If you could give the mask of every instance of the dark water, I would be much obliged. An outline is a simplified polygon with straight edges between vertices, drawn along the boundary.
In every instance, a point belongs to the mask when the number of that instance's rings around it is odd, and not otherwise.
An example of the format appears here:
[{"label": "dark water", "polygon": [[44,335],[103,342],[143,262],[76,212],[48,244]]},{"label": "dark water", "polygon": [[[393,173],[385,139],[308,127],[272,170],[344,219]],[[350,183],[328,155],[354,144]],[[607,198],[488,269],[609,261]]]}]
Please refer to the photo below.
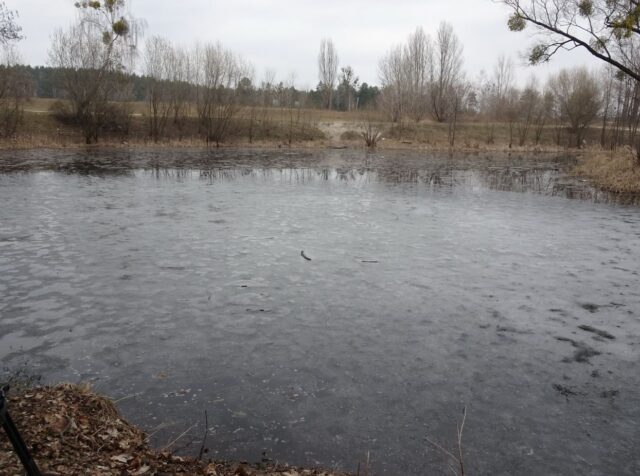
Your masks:
[{"label": "dark water", "polygon": [[280,461],[353,470],[369,451],[375,474],[439,474],[447,471],[447,459],[427,439],[453,450],[462,408],[467,406],[464,446],[468,474],[639,474],[640,466],[640,207],[610,203],[610,198],[565,175],[569,161],[553,158],[423,156],[407,154],[368,155],[343,151],[304,153],[234,151],[211,153],[190,151],[163,152],[13,153],[0,158],[0,360],[11,371],[25,364],[48,381],[92,381],[97,390],[112,396],[127,417],[155,435],[153,441],[160,447],[196,423],[177,446],[183,454],[197,453],[204,428],[204,410],[208,413],[212,457],[258,461],[263,454]]}]

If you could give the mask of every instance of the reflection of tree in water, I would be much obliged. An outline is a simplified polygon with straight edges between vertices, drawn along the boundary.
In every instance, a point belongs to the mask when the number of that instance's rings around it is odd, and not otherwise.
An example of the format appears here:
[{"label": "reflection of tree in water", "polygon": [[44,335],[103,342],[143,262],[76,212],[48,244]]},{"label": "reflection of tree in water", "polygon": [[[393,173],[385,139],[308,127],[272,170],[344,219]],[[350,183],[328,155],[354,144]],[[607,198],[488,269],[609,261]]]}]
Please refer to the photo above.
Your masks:
[{"label": "reflection of tree in water", "polygon": [[153,177],[157,180],[184,182],[192,176],[193,171],[189,169],[170,169],[158,167],[159,168],[154,168],[150,171]]},{"label": "reflection of tree in water", "polygon": [[229,183],[246,180],[256,183],[283,185],[301,185],[338,182],[358,185],[372,183],[396,185],[407,184],[417,185],[432,190],[473,189],[482,188],[492,190],[526,193],[533,193],[602,202],[631,203],[640,203],[640,197],[636,196],[623,197],[596,190],[587,183],[571,178],[558,167],[505,167],[461,168],[446,164],[435,164],[430,167],[419,168],[415,167],[385,166],[379,163],[378,166],[321,168],[215,167],[193,171],[189,169],[165,169],[161,174],[155,171],[156,177],[173,177],[180,180],[193,175],[210,183],[221,182]]},{"label": "reflection of tree in water", "polygon": [[294,184],[299,185],[328,182],[360,182],[369,174],[362,169],[300,168],[247,168],[211,168],[198,171],[199,178],[211,183],[220,182],[232,182],[249,179],[256,183],[279,184]]},{"label": "reflection of tree in water", "polygon": [[522,192],[526,192],[549,193],[558,179],[560,174],[558,169],[524,168],[488,168],[484,170],[478,170],[477,172],[487,188],[494,190]]},{"label": "reflection of tree in water", "polygon": [[444,165],[437,165],[430,168],[417,168],[413,167],[409,168],[391,167],[380,168],[376,170],[377,176],[380,182],[397,185],[405,183],[410,184],[418,184],[436,188],[441,187],[451,187],[456,184],[453,173],[454,168]]},{"label": "reflection of tree in water", "polygon": [[489,154],[455,155],[430,153],[390,152],[365,153],[360,151],[312,151],[200,150],[124,150],[94,149],[82,151],[15,151],[0,162],[0,173],[13,173],[23,171],[52,170],[66,173],[107,177],[149,173],[158,180],[203,180],[210,183],[248,181],[270,185],[340,183],[359,185],[372,183],[395,185],[409,184],[433,190],[484,189],[530,193],[626,204],[640,204],[640,197],[636,195],[617,195],[596,190],[587,183],[566,175],[574,159],[544,155],[527,157],[493,153]]},{"label": "reflection of tree in water", "polygon": [[134,170],[128,166],[120,164],[115,165],[107,158],[102,158],[97,160],[86,157],[79,157],[59,165],[58,170],[70,175],[97,176],[101,177],[118,176],[134,176]]}]

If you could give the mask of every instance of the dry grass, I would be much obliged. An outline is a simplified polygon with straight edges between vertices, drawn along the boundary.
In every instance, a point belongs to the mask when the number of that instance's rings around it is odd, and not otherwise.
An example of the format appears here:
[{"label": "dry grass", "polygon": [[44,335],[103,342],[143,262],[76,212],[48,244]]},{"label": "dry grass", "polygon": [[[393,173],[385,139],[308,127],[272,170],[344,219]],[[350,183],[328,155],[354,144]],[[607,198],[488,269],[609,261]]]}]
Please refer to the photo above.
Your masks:
[{"label": "dry grass", "polygon": [[[301,109],[300,112],[310,117],[315,121],[350,121],[357,122],[361,120],[363,114],[359,111],[353,111],[349,112],[330,110],[308,109]],[[42,98],[33,98],[25,105],[25,112],[39,114],[50,114],[52,105],[61,100],[56,99]],[[274,119],[278,119],[289,115],[289,109],[274,107],[265,109],[260,107],[255,109],[256,115],[262,117],[266,111],[267,116]],[[144,116],[148,114],[148,105],[145,101],[126,102],[132,114]],[[192,106],[191,111],[192,118],[196,116],[196,109]],[[375,119],[382,120],[381,116]],[[294,109],[296,114],[298,109]]]},{"label": "dry grass", "polygon": [[[266,115],[255,115],[250,141],[249,134],[249,119],[246,111],[242,111],[235,119],[224,142],[228,146],[261,147],[287,146],[291,145],[306,148],[324,140],[325,136],[306,113],[295,114],[292,122],[289,110],[275,109]],[[16,137],[0,139],[0,149],[19,149],[85,147],[85,142],[80,128],[71,124],[62,124],[52,113],[45,111],[54,101],[43,99],[35,99],[28,104]],[[167,127],[165,136],[157,144],[148,136],[148,117],[134,113],[130,118],[128,134],[105,132],[100,136],[99,146],[155,147],[162,148],[202,147],[206,144],[199,130],[197,117],[189,117],[180,132],[171,124]],[[133,107],[143,107],[145,103],[133,103]]]},{"label": "dry grass", "polygon": [[580,157],[580,162],[574,170],[575,174],[589,179],[597,186],[602,189],[617,193],[627,193],[636,194],[640,193],[640,164],[637,157],[629,148],[612,152],[610,151],[590,151]]},{"label": "dry grass", "polygon": [[[238,114],[233,127],[223,145],[239,147],[275,147],[320,148],[342,146],[357,148],[366,146],[363,134],[363,123],[375,122],[381,133],[376,146],[381,149],[436,151],[450,150],[447,125],[428,120],[416,122],[389,123],[379,112],[363,111],[344,112],[312,109],[262,108],[245,108]],[[509,125],[504,123],[490,123],[473,116],[463,116],[458,126],[454,151],[471,151],[558,152],[567,151],[567,145],[574,143],[566,131],[561,131],[550,125],[544,129],[539,142],[534,143],[532,130],[525,146],[517,146],[517,138],[513,137],[514,143],[509,147]],[[17,138],[0,140],[0,149],[15,148],[71,147],[84,146],[84,139],[78,127],[61,125],[49,110],[56,101],[51,99],[35,98],[28,103],[25,109],[24,123],[20,128]],[[126,136],[104,134],[100,139],[100,146],[155,147],[163,148],[200,147],[206,145],[198,130],[194,106],[184,128],[180,133],[169,127],[163,139],[157,144],[149,138],[148,129],[147,104],[143,102],[131,102],[126,104],[132,114],[129,132]],[[592,145],[599,141],[599,129],[595,127],[587,133],[587,142]]]},{"label": "dry grass", "polygon": [[428,438],[426,440],[450,459],[451,463],[447,466],[454,476],[465,476],[465,467],[463,450],[462,439],[466,420],[467,410],[465,405],[462,412],[463,415],[461,423],[457,424],[457,449],[453,452],[448,450],[434,441]]}]

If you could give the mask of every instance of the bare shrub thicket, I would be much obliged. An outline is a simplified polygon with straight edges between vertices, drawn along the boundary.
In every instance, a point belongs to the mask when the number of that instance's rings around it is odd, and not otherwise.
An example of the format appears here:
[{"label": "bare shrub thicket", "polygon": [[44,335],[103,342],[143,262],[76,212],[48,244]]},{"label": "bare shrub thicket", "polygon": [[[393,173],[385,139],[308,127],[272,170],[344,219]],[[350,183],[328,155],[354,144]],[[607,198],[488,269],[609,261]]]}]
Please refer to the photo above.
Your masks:
[{"label": "bare shrub thicket", "polygon": [[597,77],[585,68],[581,67],[570,70],[564,69],[550,79],[551,88],[555,95],[558,111],[567,126],[568,130],[574,137],[576,146],[581,147],[585,141],[585,131],[595,120],[600,110],[601,105],[600,90]]},{"label": "bare shrub thicket", "polygon": [[25,104],[33,94],[33,82],[31,78],[20,64],[19,58],[14,49],[10,46],[5,46],[2,56],[2,62],[0,65],[0,136],[5,138],[15,136],[19,125],[22,122]]},{"label": "bare shrub thicket", "polygon": [[148,108],[149,134],[156,143],[164,134],[172,110],[172,91],[170,87],[171,70],[172,66],[173,46],[166,40],[158,36],[147,39],[144,55],[144,67],[145,75],[149,78],[147,96]]},{"label": "bare shrub thicket", "polygon": [[[69,115],[81,127],[86,143],[95,143],[105,128],[112,127],[117,119],[114,107],[110,102],[123,91],[123,81],[127,78],[122,74],[132,70],[136,53],[137,38],[140,28],[138,22],[127,13],[124,2],[113,1],[102,4],[98,2],[77,2],[78,16],[74,24],[65,30],[59,29],[53,35],[49,52],[49,64],[57,68],[59,86],[64,90],[70,105]],[[117,123],[115,127],[123,127]]]},{"label": "bare shrub thicket", "polygon": [[247,73],[248,69],[244,62],[231,51],[216,43],[197,47],[194,54],[195,62],[195,101],[199,121],[200,131],[207,143],[215,143],[217,147],[225,138],[232,124],[232,120],[240,109],[238,93],[238,86],[241,80]]},{"label": "bare shrub thicket", "polygon": [[33,95],[33,82],[25,70],[20,64],[20,59],[12,43],[22,39],[21,28],[16,21],[17,13],[7,8],[4,2],[0,2],[0,44],[2,48],[2,56],[0,64],[0,136],[5,138],[14,136],[22,120],[25,102]]},{"label": "bare shrub thicket", "polygon": [[375,149],[382,138],[382,124],[374,119],[374,118],[370,110],[365,115],[360,127],[360,134],[364,142],[364,145],[369,149]]}]

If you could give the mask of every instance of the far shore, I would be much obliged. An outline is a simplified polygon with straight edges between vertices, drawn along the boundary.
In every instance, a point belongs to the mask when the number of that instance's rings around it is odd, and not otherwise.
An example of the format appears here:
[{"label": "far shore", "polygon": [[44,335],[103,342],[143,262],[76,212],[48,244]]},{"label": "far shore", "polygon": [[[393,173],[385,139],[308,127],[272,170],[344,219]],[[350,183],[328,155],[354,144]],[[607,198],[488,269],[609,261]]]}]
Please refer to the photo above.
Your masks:
[{"label": "far shore", "polygon": [[[443,125],[429,122],[417,124],[392,124],[380,122],[376,125],[381,132],[375,148],[366,147],[362,135],[365,125],[355,116],[336,113],[332,116],[319,116],[310,120],[299,129],[287,131],[282,119],[273,118],[272,137],[252,140],[241,134],[230,137],[220,144],[208,143],[196,135],[175,139],[167,138],[156,141],[144,134],[144,116],[135,118],[137,124],[134,132],[124,138],[106,134],[97,143],[86,145],[78,129],[57,127],[54,118],[49,114],[25,111],[25,124],[14,138],[0,140],[0,151],[49,149],[56,150],[91,150],[108,148],[142,150],[197,149],[235,149],[319,151],[337,149],[372,151],[405,151],[431,153],[474,154],[498,153],[518,156],[561,155],[577,159],[577,165],[572,172],[576,177],[590,181],[597,187],[608,192],[627,194],[640,194],[640,158],[629,148],[622,147],[615,151],[604,150],[592,140],[586,147],[580,149],[557,145],[548,136],[538,144],[516,145],[509,142],[505,125],[470,122],[458,124],[459,136],[451,147]],[[490,126],[492,141],[484,139]]]}]

